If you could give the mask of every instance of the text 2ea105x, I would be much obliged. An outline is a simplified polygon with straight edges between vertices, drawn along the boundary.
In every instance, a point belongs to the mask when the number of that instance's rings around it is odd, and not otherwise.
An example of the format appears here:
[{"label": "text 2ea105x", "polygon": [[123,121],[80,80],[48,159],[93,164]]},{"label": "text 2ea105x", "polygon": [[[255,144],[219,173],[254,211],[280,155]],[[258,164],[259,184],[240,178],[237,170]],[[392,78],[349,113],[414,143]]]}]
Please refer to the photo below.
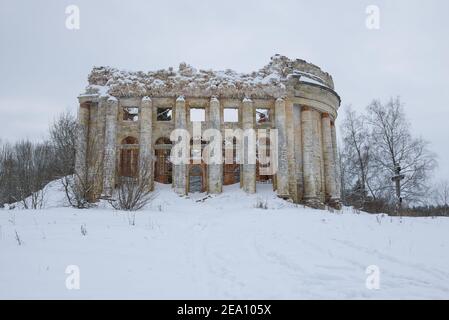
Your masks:
[{"label": "text 2ea105x", "polygon": [[267,315],[271,314],[270,309],[271,305],[235,305],[229,304],[231,305],[222,305],[221,308],[221,314],[226,315],[243,315],[247,314],[256,315]]}]

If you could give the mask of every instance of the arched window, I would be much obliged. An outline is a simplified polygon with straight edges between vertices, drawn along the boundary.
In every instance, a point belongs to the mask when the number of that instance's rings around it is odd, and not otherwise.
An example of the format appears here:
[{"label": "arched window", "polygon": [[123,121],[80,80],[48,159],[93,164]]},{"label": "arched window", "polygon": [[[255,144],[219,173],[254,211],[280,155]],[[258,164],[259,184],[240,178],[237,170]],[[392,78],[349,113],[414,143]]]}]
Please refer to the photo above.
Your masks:
[{"label": "arched window", "polygon": [[172,146],[172,142],[168,138],[162,137],[156,140],[156,142],[154,147],[156,159],[155,164],[155,170],[154,181],[165,184],[172,184],[172,164],[170,161],[170,155]]},{"label": "arched window", "polygon": [[136,138],[132,137],[129,136],[129,137],[124,138],[122,141],[122,145],[136,145],[138,144],[138,140]]},{"label": "arched window", "polygon": [[121,144],[120,157],[120,166],[119,173],[121,177],[137,177],[138,171],[138,165],[139,149],[138,140],[133,137],[127,137],[122,140]]}]

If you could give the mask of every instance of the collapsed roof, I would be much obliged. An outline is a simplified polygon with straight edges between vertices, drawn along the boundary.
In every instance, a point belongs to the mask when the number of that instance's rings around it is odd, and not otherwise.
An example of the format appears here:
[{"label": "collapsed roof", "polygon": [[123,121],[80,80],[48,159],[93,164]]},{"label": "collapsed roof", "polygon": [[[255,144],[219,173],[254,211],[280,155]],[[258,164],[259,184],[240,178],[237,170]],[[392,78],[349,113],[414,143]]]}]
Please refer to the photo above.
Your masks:
[{"label": "collapsed roof", "polygon": [[332,78],[329,74],[324,72],[318,67],[303,60],[297,59],[293,60],[281,55],[271,57],[270,63],[257,71],[248,74],[236,72],[228,69],[223,71],[199,70],[185,63],[180,64],[177,71],[172,68],[146,72],[138,71],[137,72],[120,70],[109,67],[94,67],[88,78],[89,83],[84,94],[98,94],[102,96],[128,97],[133,96],[171,96],[175,97],[181,95],[196,97],[209,96],[262,97],[271,96],[276,98],[286,96],[286,83],[292,77],[299,78],[300,81],[316,84],[333,90],[334,86]]}]

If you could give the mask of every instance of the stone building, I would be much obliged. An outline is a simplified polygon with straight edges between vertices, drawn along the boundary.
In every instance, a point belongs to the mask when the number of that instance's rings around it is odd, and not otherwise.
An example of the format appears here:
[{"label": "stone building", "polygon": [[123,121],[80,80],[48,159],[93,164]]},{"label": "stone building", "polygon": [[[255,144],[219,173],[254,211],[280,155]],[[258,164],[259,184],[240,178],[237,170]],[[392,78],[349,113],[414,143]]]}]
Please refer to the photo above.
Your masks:
[{"label": "stone building", "polygon": [[[220,71],[198,70],[182,62],[178,70],[171,69],[148,72],[136,72],[122,71],[107,67],[95,67],[89,76],[89,83],[84,93],[79,96],[79,122],[76,163],[76,173],[93,181],[92,197],[110,196],[121,177],[132,177],[138,175],[139,167],[148,166],[151,176],[150,189],[154,182],[173,185],[174,191],[182,195],[197,192],[222,193],[224,185],[239,183],[241,188],[249,193],[255,193],[259,184],[271,184],[279,196],[300,203],[316,206],[329,205],[339,208],[340,188],[335,123],[341,99],[334,90],[333,78],[318,67],[303,60],[292,60],[276,54],[267,65],[258,71],[248,74],[237,73],[231,70]],[[277,129],[277,158],[278,170],[273,175],[261,174],[261,164],[232,163],[207,165],[202,161],[173,166],[170,161],[170,153],[174,142],[169,139],[173,129],[187,129],[191,134],[195,123],[203,129],[213,128],[223,131],[227,129]],[[200,140],[195,146],[204,147],[205,142]],[[236,144],[235,140],[226,143]]]}]

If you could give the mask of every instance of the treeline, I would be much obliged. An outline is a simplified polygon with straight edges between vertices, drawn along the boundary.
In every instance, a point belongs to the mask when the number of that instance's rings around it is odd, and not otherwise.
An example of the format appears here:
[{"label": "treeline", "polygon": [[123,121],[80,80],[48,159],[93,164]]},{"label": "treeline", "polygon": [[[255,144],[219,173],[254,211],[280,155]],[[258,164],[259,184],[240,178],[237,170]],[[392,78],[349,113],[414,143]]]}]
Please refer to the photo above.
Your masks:
[{"label": "treeline", "polygon": [[[340,140],[339,163],[342,192],[341,196],[343,204],[366,212],[424,216],[449,216],[449,182],[445,180],[433,186],[430,179],[437,164],[435,155],[429,149],[429,143],[422,138],[413,136],[401,100],[397,97],[384,104],[375,100],[362,112],[358,112],[348,107],[342,118]],[[75,176],[74,171],[77,124],[75,116],[69,113],[63,113],[56,118],[49,128],[48,139],[42,142],[34,142],[23,140],[12,144],[0,141],[0,208],[7,204],[21,202],[24,208],[40,208],[44,205],[45,185],[56,179],[61,179],[61,185],[69,204],[76,208],[87,208],[91,206],[91,194],[99,174]],[[143,199],[151,199],[148,179],[142,167],[138,179],[121,179],[118,187],[109,199],[112,205],[123,210],[133,210],[142,207]],[[404,178],[401,182],[400,191],[403,200],[401,210],[398,209],[395,185],[391,178],[397,174],[396,167],[400,167]],[[93,156],[94,152],[87,152]]]},{"label": "treeline", "polygon": [[[437,165],[436,156],[429,149],[429,143],[420,137],[414,136],[404,110],[404,107],[399,98],[392,98],[386,104],[375,99],[363,112],[357,112],[350,107],[346,108],[341,126],[340,165],[342,192],[342,200],[344,204],[368,212],[385,212],[391,214],[414,215],[447,215],[447,210],[449,194],[446,181],[432,187],[431,180],[433,171]],[[397,196],[396,184],[391,179],[398,175],[397,168],[400,168],[400,174],[404,176],[400,184],[400,202]]]},{"label": "treeline", "polygon": [[20,202],[25,208],[35,209],[43,207],[45,193],[44,186],[53,180],[74,174],[76,118],[69,111],[58,116],[49,127],[49,137],[46,141],[40,142],[33,142],[29,140],[22,140],[15,143],[0,142],[0,208],[7,204]]},{"label": "treeline", "polygon": [[[56,118],[49,128],[49,138],[42,142],[32,142],[28,140],[24,140],[14,143],[0,143],[0,209],[7,204],[20,203],[24,209],[37,209],[45,207],[46,191],[45,187],[49,182],[59,179],[61,189],[69,206],[79,209],[85,209],[96,205],[95,188],[99,183],[101,167],[101,157],[91,150],[83,150],[81,156],[86,157],[94,169],[89,172],[75,173],[75,158],[77,126],[76,118],[70,113],[63,113]],[[112,194],[104,197],[115,209],[127,211],[136,211],[141,209],[151,202],[157,195],[151,189],[151,171],[144,165],[139,168],[139,173],[134,177],[119,177],[116,190],[112,190]],[[90,149],[96,143],[95,141],[90,145]],[[135,223],[133,218],[129,223]]]}]

